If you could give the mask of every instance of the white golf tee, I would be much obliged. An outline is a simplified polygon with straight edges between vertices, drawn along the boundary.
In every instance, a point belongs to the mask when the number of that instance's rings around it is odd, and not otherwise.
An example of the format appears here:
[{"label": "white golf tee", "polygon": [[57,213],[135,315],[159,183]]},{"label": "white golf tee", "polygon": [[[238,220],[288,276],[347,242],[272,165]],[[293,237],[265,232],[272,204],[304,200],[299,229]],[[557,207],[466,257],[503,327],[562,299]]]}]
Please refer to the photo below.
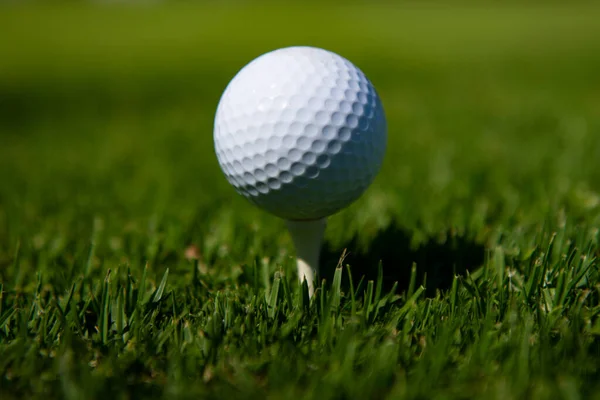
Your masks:
[{"label": "white golf tee", "polygon": [[287,226],[296,249],[298,277],[300,281],[306,280],[308,285],[309,294],[312,298],[314,292],[314,288],[319,271],[319,266],[320,250],[326,225],[326,218],[306,221],[294,221],[290,220],[286,221]]}]

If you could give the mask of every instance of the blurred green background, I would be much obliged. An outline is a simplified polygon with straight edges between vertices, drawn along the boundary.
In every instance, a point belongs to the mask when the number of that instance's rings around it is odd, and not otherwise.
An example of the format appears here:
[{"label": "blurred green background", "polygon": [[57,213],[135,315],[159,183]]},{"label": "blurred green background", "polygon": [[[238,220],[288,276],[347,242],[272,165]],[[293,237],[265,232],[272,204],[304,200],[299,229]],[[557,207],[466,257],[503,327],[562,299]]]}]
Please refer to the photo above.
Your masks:
[{"label": "blurred green background", "polygon": [[[327,239],[341,246],[355,234],[367,245],[374,234],[392,222],[403,227],[416,243],[431,238],[445,238],[449,231],[484,244],[498,240],[511,224],[525,230],[558,224],[559,210],[575,220],[598,210],[599,199],[600,115],[600,7],[592,3],[511,5],[458,3],[318,3],[234,2],[114,4],[68,2],[3,6],[0,18],[0,248],[5,260],[9,260],[19,238],[35,249],[52,247],[55,255],[85,247],[99,225],[105,232],[98,244],[106,266],[126,258],[141,264],[145,253],[121,238],[128,232],[165,231],[160,254],[178,253],[188,243],[197,243],[218,264],[245,263],[257,255],[289,255],[292,247],[278,220],[258,210],[234,193],[222,176],[213,153],[212,128],[215,107],[226,84],[243,65],[264,52],[286,45],[311,45],[327,48],[353,61],[371,78],[381,95],[389,120],[389,146],[383,170],[368,193],[356,205],[331,218]],[[219,245],[232,241],[238,244],[224,254]]]}]

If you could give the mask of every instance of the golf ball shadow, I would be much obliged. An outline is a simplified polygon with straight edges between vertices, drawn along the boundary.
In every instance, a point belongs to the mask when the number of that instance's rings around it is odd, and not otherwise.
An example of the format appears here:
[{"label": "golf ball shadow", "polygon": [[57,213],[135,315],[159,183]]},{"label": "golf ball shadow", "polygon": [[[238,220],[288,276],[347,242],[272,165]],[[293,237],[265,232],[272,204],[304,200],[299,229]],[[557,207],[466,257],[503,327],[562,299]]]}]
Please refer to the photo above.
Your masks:
[{"label": "golf ball shadow", "polygon": [[[380,231],[373,239],[361,244],[357,234],[347,242],[341,245],[333,245],[327,242],[321,247],[320,277],[330,283],[342,253],[346,249],[346,255],[343,261],[343,266],[350,265],[353,279],[355,286],[362,276],[367,280],[377,280],[378,266],[381,261],[383,273],[383,288],[388,291],[392,289],[394,283],[398,281],[398,292],[402,292],[408,289],[411,276],[412,264],[416,263],[416,285],[422,284],[426,276],[426,296],[434,296],[437,290],[446,290],[450,288],[455,275],[463,275],[468,271],[473,271],[482,266],[484,262],[484,246],[464,237],[450,236],[442,243],[432,239],[416,248],[411,247],[411,233],[393,224]],[[349,286],[347,273],[344,269],[344,285]]]}]

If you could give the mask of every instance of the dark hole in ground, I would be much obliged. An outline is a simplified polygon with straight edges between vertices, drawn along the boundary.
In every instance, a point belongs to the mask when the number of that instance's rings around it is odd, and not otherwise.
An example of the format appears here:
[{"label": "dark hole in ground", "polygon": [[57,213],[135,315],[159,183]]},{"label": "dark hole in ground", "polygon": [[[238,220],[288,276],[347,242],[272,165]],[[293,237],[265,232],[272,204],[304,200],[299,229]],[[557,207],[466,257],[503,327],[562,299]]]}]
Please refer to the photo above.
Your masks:
[{"label": "dark hole in ground", "polygon": [[464,275],[467,270],[471,272],[484,264],[484,246],[463,237],[449,235],[442,244],[433,238],[416,248],[411,247],[411,234],[395,225],[391,225],[377,234],[374,239],[361,246],[357,236],[340,246],[333,246],[327,241],[321,250],[321,278],[331,282],[337,264],[344,249],[347,249],[347,255],[343,262],[344,268],[344,278],[343,285],[348,286],[348,276],[345,266],[350,265],[355,286],[363,275],[366,280],[377,280],[378,264],[382,262],[384,283],[383,288],[387,291],[391,290],[394,282],[398,281],[398,292],[400,293],[408,289],[413,262],[417,267],[417,287],[422,284],[426,273],[426,296],[434,296],[437,290],[445,290],[450,289],[454,275]]}]

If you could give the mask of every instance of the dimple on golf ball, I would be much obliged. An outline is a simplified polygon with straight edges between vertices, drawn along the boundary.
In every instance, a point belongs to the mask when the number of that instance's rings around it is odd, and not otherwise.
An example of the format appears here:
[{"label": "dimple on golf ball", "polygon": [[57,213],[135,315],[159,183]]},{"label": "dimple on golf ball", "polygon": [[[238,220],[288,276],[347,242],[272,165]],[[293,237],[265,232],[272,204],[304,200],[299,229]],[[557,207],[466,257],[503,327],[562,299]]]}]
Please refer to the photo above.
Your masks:
[{"label": "dimple on golf ball", "polygon": [[256,58],[239,71],[226,88],[220,100],[215,117],[214,136],[216,154],[220,165],[228,180],[238,192],[263,209],[279,217],[290,220],[312,220],[332,215],[355,201],[368,187],[380,169],[385,152],[387,137],[387,124],[381,101],[374,87],[361,70],[344,58],[327,50],[311,47],[289,47],[270,52]]}]

